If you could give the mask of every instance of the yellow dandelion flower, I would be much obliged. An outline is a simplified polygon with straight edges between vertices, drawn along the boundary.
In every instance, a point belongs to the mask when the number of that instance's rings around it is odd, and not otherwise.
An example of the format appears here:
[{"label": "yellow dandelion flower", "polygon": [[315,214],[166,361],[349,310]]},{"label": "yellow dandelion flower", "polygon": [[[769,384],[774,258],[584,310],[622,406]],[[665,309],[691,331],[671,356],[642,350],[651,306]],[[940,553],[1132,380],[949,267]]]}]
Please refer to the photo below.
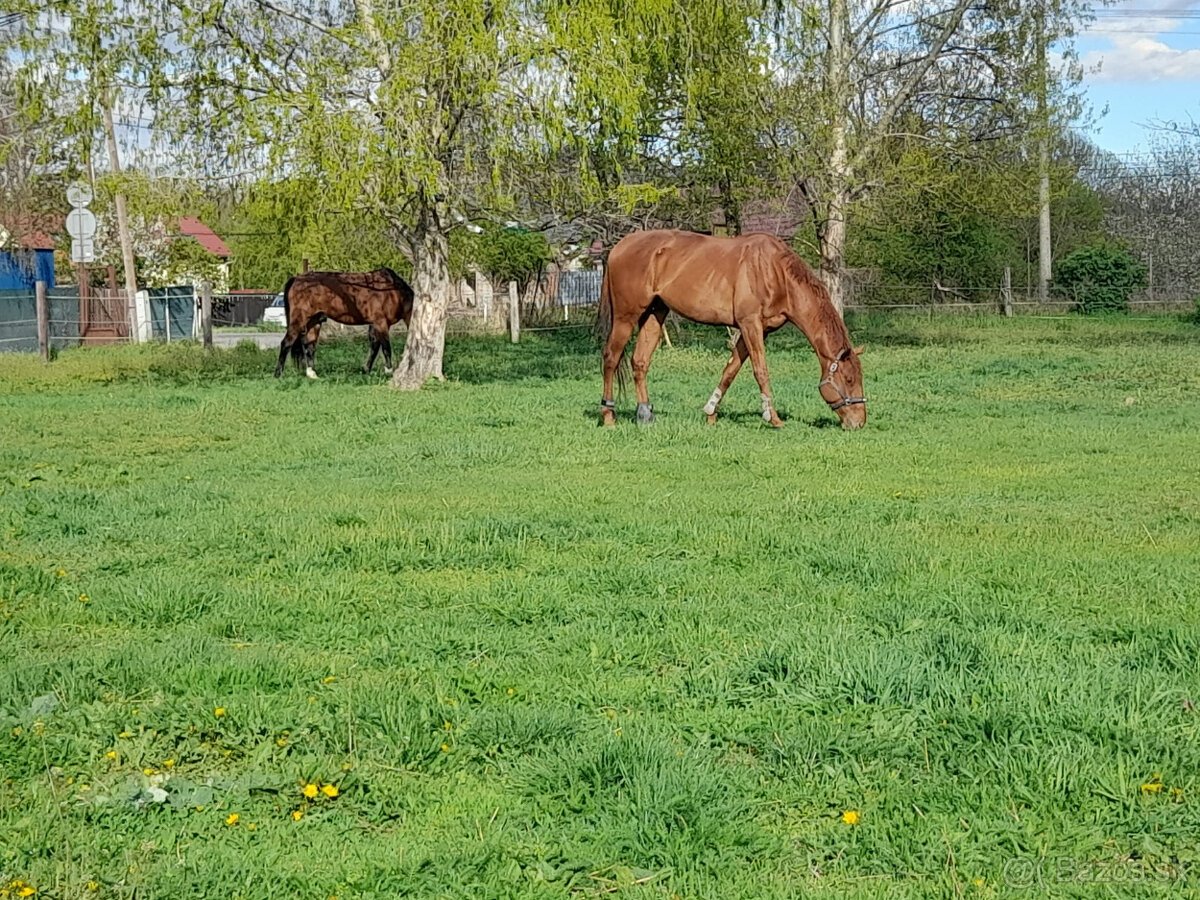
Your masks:
[{"label": "yellow dandelion flower", "polygon": [[452,749],[451,748],[448,744],[442,744],[440,748],[442,752],[448,752]]},{"label": "yellow dandelion flower", "polygon": [[303,796],[309,799],[313,799],[318,795],[319,789],[317,784],[313,783],[307,783],[300,789]]},{"label": "yellow dandelion flower", "polygon": [[106,759],[113,760],[117,759],[117,753],[113,750],[109,750],[105,755]]},{"label": "yellow dandelion flower", "polygon": [[322,679],[322,683],[327,684],[332,683],[336,681],[336,677],[331,675]]},{"label": "yellow dandelion flower", "polygon": [[90,597],[85,593],[81,593],[78,596],[78,601],[85,604],[90,602]]},{"label": "yellow dandelion flower", "polygon": [[338,788],[332,784],[326,784],[321,787],[321,792],[327,797],[331,799],[336,798],[339,793]]},{"label": "yellow dandelion flower", "polygon": [[847,810],[842,813],[841,820],[848,825],[856,825],[860,819],[860,814],[854,810]]},{"label": "yellow dandelion flower", "polygon": [[508,688],[506,693],[510,696],[515,695],[515,689],[510,687],[511,688]]},{"label": "yellow dandelion flower", "polygon": [[64,569],[60,568],[56,570],[56,576],[60,578],[64,577],[68,574]]},{"label": "yellow dandelion flower", "polygon": [[156,774],[156,770],[151,767],[146,767],[142,769],[144,776],[151,776]]},{"label": "yellow dandelion flower", "polygon": [[451,730],[453,726],[451,722],[445,720],[444,725],[444,729],[447,730]]},{"label": "yellow dandelion flower", "polygon": [[247,830],[252,832],[257,830],[257,823],[247,823]]},{"label": "yellow dandelion flower", "polygon": [[131,710],[131,714],[133,715],[137,715],[140,713],[140,709],[135,708]]},{"label": "yellow dandelion flower", "polygon": [[23,733],[23,729],[19,726],[13,727],[11,732],[14,737],[19,737]]},{"label": "yellow dandelion flower", "polygon": [[214,716],[218,718],[226,715],[226,708],[222,707],[218,707],[214,709]]},{"label": "yellow dandelion flower", "polygon": [[93,892],[98,891],[99,887],[98,882],[94,881],[89,881],[86,885],[87,890]]},{"label": "yellow dandelion flower", "polygon": [[282,737],[277,738],[275,742],[278,747],[282,748],[287,745],[287,740]]},{"label": "yellow dandelion flower", "polygon": [[292,811],[291,816],[295,821],[299,821],[303,816],[303,812],[298,809]]},{"label": "yellow dandelion flower", "polygon": [[128,731],[123,731],[119,733],[118,737],[124,739],[128,739],[133,735]]},{"label": "yellow dandelion flower", "polygon": [[1165,785],[1155,782],[1143,784],[1140,789],[1144,793],[1158,793],[1162,791]]},{"label": "yellow dandelion flower", "polygon": [[16,896],[20,898],[27,898],[32,896],[38,892],[35,887],[25,884],[16,890]]},{"label": "yellow dandelion flower", "polygon": [[163,761],[162,766],[165,768],[173,768],[175,765],[175,759],[168,759]]},{"label": "yellow dandelion flower", "polygon": [[985,884],[985,879],[981,877],[973,879],[973,884],[977,887],[983,887]]},{"label": "yellow dandelion flower", "polygon": [[233,826],[237,825],[240,818],[239,813],[231,813],[225,820],[225,824],[228,826]]}]

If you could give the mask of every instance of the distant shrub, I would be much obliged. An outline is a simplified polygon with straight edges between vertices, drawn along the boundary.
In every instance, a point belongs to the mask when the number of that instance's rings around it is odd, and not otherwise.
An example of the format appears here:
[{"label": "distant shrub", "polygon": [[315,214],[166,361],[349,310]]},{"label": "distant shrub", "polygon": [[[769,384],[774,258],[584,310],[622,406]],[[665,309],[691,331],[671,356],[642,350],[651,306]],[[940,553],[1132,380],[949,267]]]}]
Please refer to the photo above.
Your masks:
[{"label": "distant shrub", "polygon": [[1077,311],[1087,314],[1110,312],[1128,312],[1129,300],[1133,292],[1147,286],[1147,271],[1145,266],[1125,248],[1105,243],[1098,243],[1078,248],[1059,262],[1055,279],[1056,291],[1074,301]]}]

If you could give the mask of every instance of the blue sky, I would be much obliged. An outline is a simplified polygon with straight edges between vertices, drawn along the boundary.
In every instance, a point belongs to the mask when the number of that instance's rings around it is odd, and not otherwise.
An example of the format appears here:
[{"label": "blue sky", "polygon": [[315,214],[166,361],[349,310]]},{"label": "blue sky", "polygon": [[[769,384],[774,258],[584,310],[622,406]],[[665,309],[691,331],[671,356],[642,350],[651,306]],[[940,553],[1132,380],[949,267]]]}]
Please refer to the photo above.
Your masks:
[{"label": "blue sky", "polygon": [[1088,71],[1083,85],[1088,99],[1098,114],[1107,107],[1109,112],[1099,119],[1091,138],[1102,147],[1120,153],[1144,150],[1152,134],[1143,125],[1157,119],[1187,122],[1190,116],[1200,126],[1200,0],[1124,0],[1109,6],[1095,5],[1095,19],[1077,41],[1077,49]]}]

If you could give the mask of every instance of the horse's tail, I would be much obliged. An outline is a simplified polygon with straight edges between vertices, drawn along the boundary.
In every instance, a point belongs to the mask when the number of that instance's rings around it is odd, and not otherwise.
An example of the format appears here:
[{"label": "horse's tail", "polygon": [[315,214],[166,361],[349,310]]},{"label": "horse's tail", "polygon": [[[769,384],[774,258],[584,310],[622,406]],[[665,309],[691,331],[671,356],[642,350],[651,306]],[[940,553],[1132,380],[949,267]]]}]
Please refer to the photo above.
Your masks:
[{"label": "horse's tail", "polygon": [[[291,276],[287,281],[283,290],[283,296],[285,312],[285,327],[290,330],[291,325],[290,310],[290,292],[295,280],[295,276]],[[290,352],[296,362],[297,368],[303,368],[304,352],[304,345],[303,334],[292,343]]]},{"label": "horse's tail", "polygon": [[[601,347],[602,358],[612,332],[614,319],[614,306],[611,291],[608,266],[605,266],[601,287],[600,297],[595,328],[595,334]],[[624,394],[627,382],[627,372],[629,365],[624,346],[616,370],[617,385],[619,393]]]}]

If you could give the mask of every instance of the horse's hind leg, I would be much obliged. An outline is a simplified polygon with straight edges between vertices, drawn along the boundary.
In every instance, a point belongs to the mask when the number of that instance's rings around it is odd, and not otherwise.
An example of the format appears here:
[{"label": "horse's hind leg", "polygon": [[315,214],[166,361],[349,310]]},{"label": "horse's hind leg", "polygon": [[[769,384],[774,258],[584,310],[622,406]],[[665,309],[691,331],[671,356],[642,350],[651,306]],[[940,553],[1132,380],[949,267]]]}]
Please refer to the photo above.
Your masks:
[{"label": "horse's hind leg", "polygon": [[740,333],[730,359],[723,371],[718,385],[704,407],[708,424],[715,424],[717,417],[716,413],[722,398],[729,388],[740,370],[748,355],[748,350],[745,342]]},{"label": "horse's hind leg", "polygon": [[300,336],[300,331],[289,323],[289,325],[281,344],[277,365],[273,375],[277,378],[281,376],[289,353]]},{"label": "horse's hind leg", "polygon": [[615,412],[615,404],[613,400],[613,381],[625,347],[632,333],[634,322],[614,317],[611,331],[602,353],[603,385],[602,406],[602,426],[612,426],[616,425]]},{"label": "horse's hind leg", "polygon": [[309,329],[305,337],[304,350],[306,370],[305,371],[307,377],[314,380],[318,378],[314,370],[315,348],[319,339],[320,329],[319,323]]},{"label": "horse's hind leg", "polygon": [[653,411],[649,401],[647,383],[647,375],[652,356],[657,348],[663,334],[663,323],[668,311],[664,304],[657,302],[643,316],[632,360],[632,368],[637,399],[637,420],[639,424],[648,424],[654,421]]}]

